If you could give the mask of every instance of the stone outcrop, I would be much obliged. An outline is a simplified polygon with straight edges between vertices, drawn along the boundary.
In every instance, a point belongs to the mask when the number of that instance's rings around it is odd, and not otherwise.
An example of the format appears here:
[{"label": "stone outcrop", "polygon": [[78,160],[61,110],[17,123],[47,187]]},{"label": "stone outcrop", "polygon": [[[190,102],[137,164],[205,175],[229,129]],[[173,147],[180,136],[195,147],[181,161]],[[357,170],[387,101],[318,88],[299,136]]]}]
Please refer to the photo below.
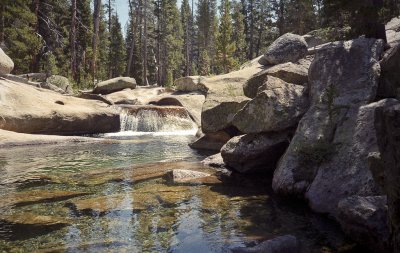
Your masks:
[{"label": "stone outcrop", "polygon": [[395,17],[385,25],[385,27],[387,39],[388,44],[392,47],[395,45],[400,43],[400,17]]},{"label": "stone outcrop", "polygon": [[400,252],[400,172],[400,103],[398,102],[394,105],[387,108],[377,108],[375,116],[375,124],[377,132],[378,143],[382,161],[384,166],[384,177],[385,193],[387,194],[388,208],[388,212],[391,235],[391,243],[393,252]]},{"label": "stone outcrop", "polygon": [[200,76],[186,76],[188,77],[183,77],[176,80],[175,79],[174,85],[175,83],[175,88],[177,91],[190,92],[196,91],[200,92],[207,93],[208,89],[204,84],[203,81],[204,83],[205,78]]},{"label": "stone outcrop", "polygon": [[128,77],[118,77],[104,81],[101,82],[96,85],[93,91],[94,94],[108,94],[126,89],[135,89],[136,87],[136,81],[134,78]]},{"label": "stone outcrop", "polygon": [[266,70],[267,75],[279,78],[284,81],[290,83],[306,86],[306,85],[308,81],[308,67],[310,66],[306,66],[299,64],[297,64],[290,62],[286,63],[282,64],[276,65]]},{"label": "stone outcrop", "polygon": [[208,95],[202,109],[201,120],[201,126],[204,133],[216,132],[224,129],[230,126],[233,119],[237,112],[245,106],[245,105],[250,99],[246,97],[242,96],[233,97],[229,97],[214,95]]},{"label": "stone outcrop", "polygon": [[262,87],[265,91],[260,92],[256,97],[245,105],[243,109],[239,111],[231,123],[243,133],[256,133],[274,131],[280,131],[290,127],[296,126],[301,117],[308,110],[308,95],[307,88],[303,86],[287,83],[280,79],[270,76],[267,81]]},{"label": "stone outcrop", "polygon": [[355,194],[366,194],[375,193],[375,185],[367,165],[367,155],[376,148],[376,140],[373,135],[374,126],[369,122],[373,122],[373,110],[378,107],[384,107],[391,101],[383,101],[364,108],[360,107],[372,102],[376,96],[380,71],[378,61],[383,49],[383,43],[377,40],[360,38],[355,40],[343,42],[336,42],[318,51],[313,62],[310,67],[309,73],[311,104],[310,108],[301,120],[288,149],[280,161],[274,174],[273,183],[273,189],[278,193],[303,197],[307,191],[306,197],[315,211],[336,214],[338,202],[342,199]]},{"label": "stone outcrop", "polygon": [[47,83],[54,85],[59,88],[65,93],[68,94],[72,94],[74,93],[72,87],[72,86],[69,81],[68,78],[61,76],[57,75],[53,75],[49,77],[46,80]]},{"label": "stone outcrop", "polygon": [[216,132],[204,134],[198,138],[198,139],[188,145],[194,149],[205,150],[220,151],[223,145],[229,141],[231,137],[229,134],[224,131],[220,131]]},{"label": "stone outcrop", "polygon": [[221,149],[221,155],[224,161],[224,163],[233,169],[241,173],[248,173],[257,171],[260,172],[271,172],[275,169],[276,163],[283,154],[289,143],[290,138],[288,133],[263,133],[259,134],[252,134],[237,136],[228,141]]},{"label": "stone outcrop", "polygon": [[72,135],[101,133],[108,132],[115,132],[120,130],[120,126],[119,113],[113,108],[99,101],[81,99],[73,97],[60,95],[54,92],[24,84],[5,80],[0,80],[1,89],[0,90],[0,128],[6,130],[23,133]]},{"label": "stone outcrop", "polygon": [[376,252],[390,252],[389,233],[389,229],[387,223],[387,201],[386,196],[369,196],[367,197],[353,196],[339,202],[338,207],[339,213],[337,218],[344,232],[355,241]]},{"label": "stone outcrop", "polygon": [[304,58],[307,54],[307,50],[308,46],[304,38],[298,35],[288,33],[283,35],[271,44],[264,55],[265,61],[272,65],[284,63],[289,62],[295,62],[302,58]]},{"label": "stone outcrop", "polygon": [[243,89],[244,95],[250,98],[255,98],[257,95],[260,87],[268,80],[268,76],[267,69],[254,75],[250,78],[246,82],[243,86]]},{"label": "stone outcrop", "polygon": [[14,63],[11,58],[7,55],[6,55],[4,51],[0,48],[0,75],[5,75],[10,74],[14,67]]}]

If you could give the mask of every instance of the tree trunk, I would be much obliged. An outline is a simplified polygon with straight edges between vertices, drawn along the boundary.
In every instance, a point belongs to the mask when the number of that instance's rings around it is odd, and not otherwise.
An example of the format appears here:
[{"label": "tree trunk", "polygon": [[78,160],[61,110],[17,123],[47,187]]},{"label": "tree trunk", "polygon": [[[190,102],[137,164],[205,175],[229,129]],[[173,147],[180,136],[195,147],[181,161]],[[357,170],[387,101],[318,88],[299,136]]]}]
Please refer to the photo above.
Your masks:
[{"label": "tree trunk", "polygon": [[74,80],[77,80],[77,68],[76,49],[76,35],[77,37],[76,30],[76,22],[77,16],[76,18],[77,12],[77,0],[72,0],[72,10],[71,27],[70,40],[71,38],[70,44],[71,42],[71,66],[72,76]]},{"label": "tree trunk", "polygon": [[[133,57],[135,44],[136,26],[137,28],[136,22],[133,21],[133,13],[134,13],[132,1],[130,0],[128,1],[130,10],[129,14],[131,18],[132,25],[131,30],[132,34],[131,41],[129,56],[126,73],[126,76],[130,76],[130,73],[133,61]],[[136,14],[136,18],[137,20],[137,16]]]},{"label": "tree trunk", "polygon": [[[112,18],[112,11],[111,0],[108,0],[108,28],[109,34],[111,34]],[[108,68],[109,74],[109,78],[112,78],[112,68],[110,63],[109,64]],[[109,63],[111,60],[112,54],[111,47],[109,49]],[[112,40],[111,35],[109,35],[110,41]]]},{"label": "tree trunk", "polygon": [[94,3],[94,24],[93,43],[93,56],[92,69],[93,81],[93,85],[95,85],[96,75],[96,70],[97,54],[98,40],[99,32],[100,16],[101,4],[101,0],[95,0]]},{"label": "tree trunk", "polygon": [[148,64],[147,57],[147,0],[144,0],[144,8],[143,15],[144,21],[143,19],[144,25],[144,33],[143,31],[144,36],[143,41],[143,84],[147,86],[148,85],[149,85],[147,77],[147,62]]}]

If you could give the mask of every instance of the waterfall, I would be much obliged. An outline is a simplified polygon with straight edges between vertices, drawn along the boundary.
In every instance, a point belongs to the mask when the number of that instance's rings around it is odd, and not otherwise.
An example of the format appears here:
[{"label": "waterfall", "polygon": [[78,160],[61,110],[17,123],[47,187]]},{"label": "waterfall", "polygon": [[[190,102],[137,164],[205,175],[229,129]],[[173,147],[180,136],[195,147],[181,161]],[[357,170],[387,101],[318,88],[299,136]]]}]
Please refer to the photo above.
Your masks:
[{"label": "waterfall", "polygon": [[157,132],[159,133],[164,132],[170,132],[190,131],[191,133],[197,131],[197,126],[190,117],[190,115],[184,107],[172,106],[156,106],[150,105],[148,106],[125,106],[121,107],[120,117],[121,125],[121,132],[146,132],[144,133]]}]

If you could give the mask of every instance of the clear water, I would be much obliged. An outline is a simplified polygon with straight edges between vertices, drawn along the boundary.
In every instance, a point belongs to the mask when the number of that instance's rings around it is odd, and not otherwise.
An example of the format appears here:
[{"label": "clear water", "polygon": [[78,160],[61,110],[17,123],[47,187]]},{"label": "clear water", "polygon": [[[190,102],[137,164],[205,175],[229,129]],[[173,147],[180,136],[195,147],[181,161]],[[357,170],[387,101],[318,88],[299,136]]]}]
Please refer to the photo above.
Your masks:
[{"label": "clear water", "polygon": [[[120,134],[112,137],[120,140],[119,143],[57,145],[45,146],[37,146],[0,150],[0,252],[202,252],[230,252],[232,248],[253,245],[259,241],[287,234],[295,234],[311,252],[334,252],[343,247],[349,247],[336,227],[327,221],[312,214],[305,208],[279,201],[272,196],[269,188],[270,182],[260,179],[237,177],[232,184],[204,185],[172,185],[162,178],[133,182],[126,181],[136,170],[149,171],[167,166],[173,168],[183,160],[189,161],[194,164],[204,157],[190,149],[187,144],[195,137],[186,135],[151,135],[131,136]],[[63,191],[84,192],[88,195],[65,199],[32,203],[16,204],[15,200],[32,191]],[[70,205],[81,200],[94,200],[91,204],[105,203],[114,207],[103,212],[81,212]],[[62,226],[48,226],[36,222],[39,216],[54,217],[69,224]],[[24,217],[27,221],[21,222],[21,218],[10,222],[9,216]],[[31,181],[35,178],[45,178],[50,181]],[[108,180],[110,177],[122,177],[122,180]],[[126,210],[122,206],[134,207]],[[154,162],[164,162],[153,166]]]}]

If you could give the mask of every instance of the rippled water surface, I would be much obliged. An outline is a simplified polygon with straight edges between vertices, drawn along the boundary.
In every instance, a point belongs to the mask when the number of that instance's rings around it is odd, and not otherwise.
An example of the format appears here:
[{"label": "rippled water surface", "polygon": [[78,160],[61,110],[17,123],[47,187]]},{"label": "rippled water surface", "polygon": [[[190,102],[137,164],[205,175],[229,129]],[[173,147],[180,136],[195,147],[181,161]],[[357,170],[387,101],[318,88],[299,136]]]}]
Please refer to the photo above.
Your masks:
[{"label": "rippled water surface", "polygon": [[188,147],[187,143],[192,140],[192,136],[177,135],[171,136],[153,135],[131,136],[120,134],[108,138],[118,138],[119,142],[22,147],[0,150],[0,252],[203,252],[230,252],[233,248],[246,246],[280,235],[295,234],[314,252],[332,252],[346,244],[337,229],[304,209],[283,204],[271,197],[268,182],[238,176],[223,182],[200,184],[173,184],[161,173],[178,168],[202,170],[212,173],[210,169],[201,167],[198,162],[203,157]]}]

